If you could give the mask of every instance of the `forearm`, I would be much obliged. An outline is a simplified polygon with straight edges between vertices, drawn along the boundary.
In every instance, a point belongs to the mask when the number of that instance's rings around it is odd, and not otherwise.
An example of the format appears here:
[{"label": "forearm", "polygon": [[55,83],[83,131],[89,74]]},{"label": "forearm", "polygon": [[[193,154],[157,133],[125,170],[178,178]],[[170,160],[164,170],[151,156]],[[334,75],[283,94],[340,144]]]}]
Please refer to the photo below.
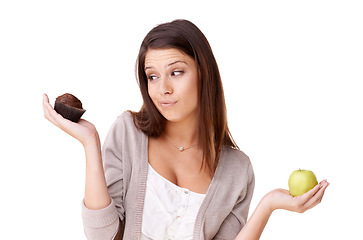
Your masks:
[{"label": "forearm", "polygon": [[273,211],[271,208],[269,202],[267,194],[260,202],[252,215],[240,232],[236,238],[235,240],[255,240],[259,239]]},{"label": "forearm", "polygon": [[86,207],[92,210],[101,209],[107,207],[111,202],[105,178],[101,154],[101,146],[97,130],[93,124],[81,118],[78,123],[74,123],[64,118],[54,110],[52,106],[50,105],[48,96],[44,93],[43,98],[43,109],[45,118],[74,138],[81,142],[85,149],[86,161],[86,170],[85,193],[84,200]]},{"label": "forearm", "polygon": [[101,146],[100,141],[98,136],[96,136],[95,139],[84,145],[86,158],[86,169],[85,192],[84,201],[87,208],[94,210],[102,209],[108,206],[111,202],[110,195],[109,195],[104,173],[101,152]]},{"label": "forearm", "polygon": [[235,240],[254,240],[259,239],[267,223],[270,216],[274,210],[278,209],[282,209],[300,213],[306,212],[305,211],[314,207],[320,203],[325,191],[329,184],[325,179],[311,190],[301,196],[293,197],[290,195],[288,190],[282,189],[276,189],[266,194],[257,207],[255,211],[246,224],[242,229],[239,234]]}]

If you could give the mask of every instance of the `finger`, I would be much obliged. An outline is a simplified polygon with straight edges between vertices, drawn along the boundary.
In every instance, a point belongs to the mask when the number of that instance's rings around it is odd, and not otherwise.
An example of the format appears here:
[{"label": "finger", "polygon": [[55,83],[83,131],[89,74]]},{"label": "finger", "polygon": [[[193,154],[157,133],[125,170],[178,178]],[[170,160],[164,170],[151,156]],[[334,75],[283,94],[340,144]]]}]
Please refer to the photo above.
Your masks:
[{"label": "finger", "polygon": [[327,182],[327,180],[325,179],[323,180],[319,183],[321,185]]},{"label": "finger", "polygon": [[45,93],[43,96],[43,107],[44,117],[52,123],[58,127],[60,127],[60,126],[56,120],[53,118],[54,114],[52,114],[53,110],[55,113],[55,111],[51,105],[50,105],[48,96]]},{"label": "finger", "polygon": [[44,93],[43,96],[43,107],[44,117],[50,121],[54,124],[55,124],[54,120],[50,114],[51,109],[52,111],[52,106],[50,105],[48,96]]},{"label": "finger", "polygon": [[330,184],[326,181],[323,181],[320,186],[319,191],[308,201],[307,201],[303,208],[310,209],[314,207],[320,203],[321,203],[323,197],[326,189],[329,185]]},{"label": "finger", "polygon": [[302,204],[303,205],[307,202],[318,192],[320,188],[320,184],[317,184],[317,185],[306,193],[300,196]]},{"label": "finger", "polygon": [[45,93],[43,99],[43,104],[45,116],[48,120],[61,129],[64,130],[68,128],[71,122],[56,112],[49,102],[49,99],[47,95]]},{"label": "finger", "polygon": [[321,198],[313,200],[308,202],[304,207],[305,210],[303,211],[306,211],[315,207],[319,204],[320,204],[322,200],[322,196]]},{"label": "finger", "polygon": [[49,113],[51,109],[52,109],[54,108],[50,105],[48,96],[44,93],[43,98],[43,109],[45,114],[46,112],[48,117],[49,115]]}]

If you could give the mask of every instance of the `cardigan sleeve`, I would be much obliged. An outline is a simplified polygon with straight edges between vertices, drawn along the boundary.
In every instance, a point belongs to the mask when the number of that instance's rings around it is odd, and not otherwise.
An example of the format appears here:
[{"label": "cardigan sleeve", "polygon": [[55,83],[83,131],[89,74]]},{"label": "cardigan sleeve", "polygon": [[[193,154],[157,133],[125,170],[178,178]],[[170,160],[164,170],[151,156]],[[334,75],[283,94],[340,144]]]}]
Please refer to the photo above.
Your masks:
[{"label": "cardigan sleeve", "polygon": [[83,201],[82,208],[82,215],[85,234],[88,240],[105,239],[112,239],[115,235],[118,229],[120,221],[124,221],[125,212],[123,204],[124,195],[124,191],[122,151],[122,135],[123,128],[122,117],[119,117],[113,124],[105,140],[102,150],[102,157],[106,181],[111,200],[111,204],[104,209],[96,210],[91,210],[86,207]]},{"label": "cardigan sleeve", "polygon": [[243,227],[246,224],[250,205],[254,190],[255,183],[255,179],[253,169],[250,162],[248,169],[248,178],[247,189],[241,192],[241,194],[238,200],[232,210],[227,217],[223,222],[217,233],[213,239],[216,240],[234,240],[235,238]]}]

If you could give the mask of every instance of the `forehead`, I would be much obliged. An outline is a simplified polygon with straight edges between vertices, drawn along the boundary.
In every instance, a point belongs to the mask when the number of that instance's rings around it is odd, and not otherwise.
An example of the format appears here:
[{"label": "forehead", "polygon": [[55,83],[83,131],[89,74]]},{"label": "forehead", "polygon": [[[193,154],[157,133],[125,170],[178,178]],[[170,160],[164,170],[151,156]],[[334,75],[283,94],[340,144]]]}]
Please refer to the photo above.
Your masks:
[{"label": "forehead", "polygon": [[194,62],[194,59],[190,57],[190,56],[179,50],[177,49],[171,48],[169,49],[149,49],[146,54],[145,59],[145,68],[149,65],[157,65],[161,64],[162,65],[166,65],[172,62],[177,60],[179,61],[183,61],[188,64]]}]

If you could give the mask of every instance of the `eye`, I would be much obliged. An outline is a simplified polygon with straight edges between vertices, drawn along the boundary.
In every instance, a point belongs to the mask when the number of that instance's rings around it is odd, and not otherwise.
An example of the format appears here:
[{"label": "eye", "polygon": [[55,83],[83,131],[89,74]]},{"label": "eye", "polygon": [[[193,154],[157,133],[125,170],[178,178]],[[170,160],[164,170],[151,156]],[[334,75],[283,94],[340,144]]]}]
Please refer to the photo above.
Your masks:
[{"label": "eye", "polygon": [[146,78],[150,81],[153,81],[157,79],[157,76],[155,75],[150,75]]},{"label": "eye", "polygon": [[185,72],[181,70],[175,70],[177,71],[173,71],[171,74],[171,76],[179,76],[183,74]]}]

